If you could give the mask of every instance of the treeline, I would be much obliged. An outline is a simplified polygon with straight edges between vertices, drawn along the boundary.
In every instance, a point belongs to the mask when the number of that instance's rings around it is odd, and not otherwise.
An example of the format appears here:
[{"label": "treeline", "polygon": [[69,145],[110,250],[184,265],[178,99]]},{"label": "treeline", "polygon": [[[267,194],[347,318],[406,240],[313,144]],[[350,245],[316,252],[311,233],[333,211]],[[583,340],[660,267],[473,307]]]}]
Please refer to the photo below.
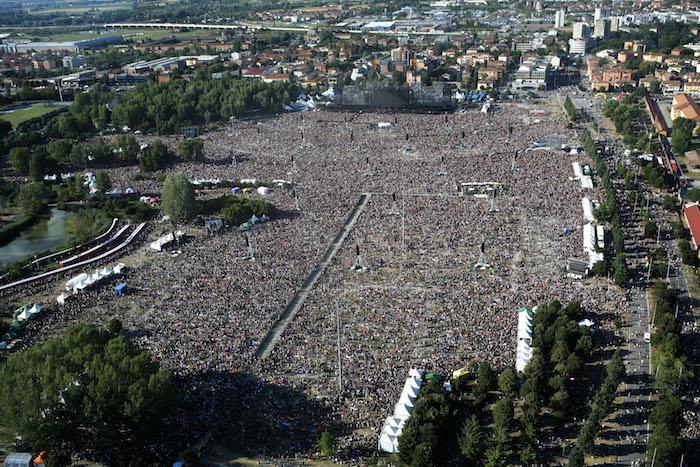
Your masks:
[{"label": "treeline", "polygon": [[126,94],[123,100],[116,105],[112,117],[112,124],[119,126],[123,125],[144,131],[162,134],[173,133],[183,127],[227,121],[231,117],[238,117],[251,110],[270,112],[280,111],[283,103],[295,98],[300,91],[296,83],[274,83],[270,84],[233,78],[226,78],[219,80],[208,79],[188,82],[181,80],[175,80],[165,84],[147,83]]},{"label": "treeline", "polygon": [[203,201],[199,210],[200,214],[207,216],[218,215],[222,217],[228,225],[235,226],[239,226],[248,221],[254,214],[258,217],[266,216],[271,217],[275,214],[276,210],[275,206],[271,203],[260,199],[241,196],[224,195],[217,198],[210,199]]},{"label": "treeline", "polygon": [[627,146],[636,148],[643,151],[649,151],[651,148],[651,142],[645,131],[637,129],[640,120],[646,118],[636,97],[632,95],[627,95],[620,101],[613,99],[608,99],[605,104],[603,110],[603,114],[612,120],[615,125],[616,131],[623,137],[623,141]]},{"label": "treeline", "polygon": [[[611,179],[610,172],[603,157],[599,154],[596,144],[593,140],[588,130],[584,130],[581,134],[581,142],[586,152],[594,161],[596,165],[596,171],[602,182],[605,192],[605,198],[596,210],[594,214],[597,219],[611,222],[612,226],[613,246],[613,252],[614,260],[612,261],[613,271],[613,279],[617,285],[622,286],[626,284],[628,277],[628,272],[624,250],[624,241],[615,190]],[[598,268],[596,274],[603,274],[607,272],[605,268]]]},{"label": "treeline", "polygon": [[684,45],[693,41],[692,24],[673,21],[662,23],[654,23],[644,30],[631,32],[612,32],[604,38],[599,40],[596,47],[593,50],[594,53],[606,49],[616,49],[621,50],[624,46],[624,42],[635,40],[644,40],[648,43],[647,51],[654,51],[658,50],[669,52],[674,48]]},{"label": "treeline", "polygon": [[16,94],[0,95],[0,105],[9,104],[22,101],[47,100],[55,100],[59,99],[59,94],[56,88],[52,87],[47,87],[36,89],[25,83]]},{"label": "treeline", "polygon": [[[255,110],[272,112],[280,110],[282,104],[296,97],[299,91],[298,85],[291,83],[277,83],[269,84],[228,78],[220,80],[205,79],[188,82],[179,80],[160,85],[155,83],[145,84],[123,95],[110,91],[99,84],[90,91],[76,95],[68,111],[61,114],[25,122],[1,140],[0,153],[5,154],[15,148],[24,148],[21,153],[31,152],[37,166],[49,164],[44,172],[50,173],[51,160],[60,165],[68,161],[77,169],[103,162],[104,148],[94,147],[83,149],[81,143],[89,137],[112,126],[126,126],[148,132],[154,131],[160,134],[173,133],[184,127],[226,121],[230,118]],[[54,145],[54,150],[60,147],[60,151],[50,151],[48,145],[56,140],[63,141]],[[116,162],[126,162],[118,156]],[[32,165],[31,161],[22,164]]]},{"label": "treeline", "polygon": [[590,413],[581,428],[576,441],[576,446],[573,448],[569,458],[569,466],[574,467],[584,467],[584,454],[592,454],[595,447],[595,440],[599,434],[602,420],[612,412],[612,406],[617,388],[623,381],[625,374],[625,368],[619,350],[616,350],[606,368],[606,376],[600,388],[595,394],[592,400],[591,409]]},{"label": "treeline", "polygon": [[681,325],[677,318],[678,303],[675,293],[669,289],[665,281],[659,280],[653,285],[652,294],[654,303],[653,316],[654,331],[651,339],[652,351],[652,366],[654,377],[654,387],[659,393],[659,397],[655,404],[650,417],[652,431],[649,441],[649,455],[655,457],[655,466],[674,466],[678,464],[682,448],[680,437],[681,415],[682,405],[678,395],[693,376],[687,357],[684,353],[680,335]]}]

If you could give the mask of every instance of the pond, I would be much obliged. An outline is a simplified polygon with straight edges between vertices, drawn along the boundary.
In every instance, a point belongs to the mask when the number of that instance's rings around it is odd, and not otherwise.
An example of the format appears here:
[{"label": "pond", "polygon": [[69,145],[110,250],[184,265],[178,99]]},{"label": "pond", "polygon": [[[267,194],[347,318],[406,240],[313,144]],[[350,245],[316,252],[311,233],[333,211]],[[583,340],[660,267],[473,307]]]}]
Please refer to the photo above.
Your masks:
[{"label": "pond", "polygon": [[22,232],[19,236],[7,245],[0,247],[0,268],[12,263],[24,259],[33,254],[55,249],[64,245],[67,239],[65,229],[65,219],[68,212],[56,208],[52,208],[50,214],[42,217],[40,221]]}]

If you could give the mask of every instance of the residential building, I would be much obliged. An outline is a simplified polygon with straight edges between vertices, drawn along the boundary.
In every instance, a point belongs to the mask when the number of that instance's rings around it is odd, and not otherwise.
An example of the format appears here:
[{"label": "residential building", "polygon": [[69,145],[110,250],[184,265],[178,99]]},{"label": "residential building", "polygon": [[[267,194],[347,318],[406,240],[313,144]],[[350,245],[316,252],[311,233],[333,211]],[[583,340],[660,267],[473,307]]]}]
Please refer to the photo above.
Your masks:
[{"label": "residential building", "polygon": [[544,59],[532,57],[522,61],[515,74],[515,79],[513,83],[513,88],[518,90],[525,89],[546,89],[549,85],[551,76],[549,63]]},{"label": "residential building", "polygon": [[64,68],[80,68],[86,64],[85,57],[80,54],[76,55],[68,55],[63,57],[62,62]]},{"label": "residential building", "polygon": [[682,117],[696,122],[696,130],[698,125],[700,125],[700,107],[693,98],[686,94],[676,94],[673,98],[671,109],[671,119],[674,120],[679,117]]},{"label": "residential building", "polygon": [[573,24],[573,39],[579,40],[580,39],[586,39],[590,38],[590,27],[587,23],[578,22]]},{"label": "residential building", "polygon": [[570,38],[569,41],[569,53],[573,55],[581,55],[581,56],[585,55],[587,51],[591,48],[592,42],[588,39],[578,39]]},{"label": "residential building", "polygon": [[599,19],[594,22],[594,26],[593,37],[602,38],[610,33],[610,21],[607,19]]},{"label": "residential building", "polygon": [[557,10],[555,14],[555,20],[554,25],[556,29],[560,29],[564,27],[565,23],[565,10]]},{"label": "residential building", "polygon": [[594,21],[597,21],[606,18],[610,16],[610,9],[608,8],[603,7],[599,7],[594,9]]},{"label": "residential building", "polygon": [[683,222],[690,231],[691,235],[691,247],[700,254],[700,250],[698,250],[698,246],[700,243],[700,208],[697,202],[684,206],[683,215]]}]

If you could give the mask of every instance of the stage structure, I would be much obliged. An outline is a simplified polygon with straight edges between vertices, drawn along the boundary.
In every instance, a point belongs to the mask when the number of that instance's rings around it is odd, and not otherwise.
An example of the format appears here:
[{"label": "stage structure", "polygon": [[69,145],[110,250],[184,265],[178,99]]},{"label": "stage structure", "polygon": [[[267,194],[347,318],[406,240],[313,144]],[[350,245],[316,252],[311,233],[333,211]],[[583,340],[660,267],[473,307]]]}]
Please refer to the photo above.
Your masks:
[{"label": "stage structure", "polygon": [[485,270],[485,269],[490,268],[490,263],[489,265],[486,261],[485,250],[485,241],[482,241],[480,249],[480,253],[478,262],[474,265],[475,270],[476,269]]},{"label": "stage structure", "polygon": [[360,252],[360,245],[358,240],[355,247],[356,253],[356,257],[353,266],[349,269],[353,271],[366,272],[370,270],[367,264],[364,260]]}]

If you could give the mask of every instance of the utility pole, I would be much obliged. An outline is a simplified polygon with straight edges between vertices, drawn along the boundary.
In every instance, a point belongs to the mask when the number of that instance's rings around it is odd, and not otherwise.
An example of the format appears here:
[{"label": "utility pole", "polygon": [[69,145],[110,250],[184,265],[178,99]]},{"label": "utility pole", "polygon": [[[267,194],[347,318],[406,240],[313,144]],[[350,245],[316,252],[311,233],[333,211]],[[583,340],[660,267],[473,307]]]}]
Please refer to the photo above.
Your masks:
[{"label": "utility pole", "polygon": [[339,315],[340,311],[339,302],[336,298],[336,320],[337,342],[338,378],[339,390],[339,398],[343,388],[342,371],[341,345],[340,334],[340,322]]}]

